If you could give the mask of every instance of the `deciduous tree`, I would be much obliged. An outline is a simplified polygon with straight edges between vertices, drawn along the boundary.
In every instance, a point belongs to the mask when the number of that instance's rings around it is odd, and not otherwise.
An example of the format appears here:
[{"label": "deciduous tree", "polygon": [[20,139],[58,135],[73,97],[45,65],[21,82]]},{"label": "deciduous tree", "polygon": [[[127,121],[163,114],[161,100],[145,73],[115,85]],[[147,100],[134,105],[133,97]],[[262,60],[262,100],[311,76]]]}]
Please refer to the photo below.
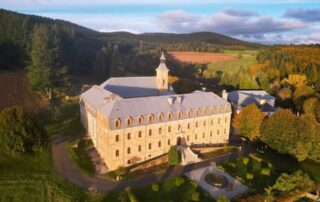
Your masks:
[{"label": "deciduous tree", "polygon": [[263,120],[265,116],[265,114],[259,110],[255,104],[250,104],[241,110],[239,114],[236,115],[233,121],[233,125],[234,127],[239,129],[241,135],[250,139],[251,140],[256,140],[260,135],[260,128]]}]

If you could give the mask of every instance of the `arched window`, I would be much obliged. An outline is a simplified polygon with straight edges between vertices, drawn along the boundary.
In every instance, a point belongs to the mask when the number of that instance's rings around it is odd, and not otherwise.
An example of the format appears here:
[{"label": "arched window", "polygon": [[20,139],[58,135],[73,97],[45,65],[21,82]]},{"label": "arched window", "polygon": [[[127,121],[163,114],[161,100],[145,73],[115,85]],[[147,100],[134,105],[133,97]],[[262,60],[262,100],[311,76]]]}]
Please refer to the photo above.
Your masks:
[{"label": "arched window", "polygon": [[142,134],[142,131],[139,131],[138,133],[138,137],[141,138]]},{"label": "arched window", "polygon": [[203,124],[203,126],[206,126],[206,121],[204,121]]},{"label": "arched window", "polygon": [[187,136],[187,141],[189,141],[189,136]]},{"label": "arched window", "polygon": [[119,155],[119,150],[116,150],[115,156],[118,157]]},{"label": "arched window", "polygon": [[163,79],[162,82],[162,86],[165,87],[165,79]]},{"label": "arched window", "polygon": [[190,123],[188,123],[187,126],[188,129],[190,129]]},{"label": "arched window", "polygon": [[161,141],[158,142],[158,147],[161,147]]},{"label": "arched window", "polygon": [[168,126],[168,132],[171,132],[171,126]]},{"label": "arched window", "polygon": [[139,145],[138,148],[138,152],[141,152],[141,145]]},{"label": "arched window", "polygon": [[127,164],[131,164],[131,160],[129,160],[128,159]]},{"label": "arched window", "polygon": [[218,124],[220,124],[220,118],[218,118]]},{"label": "arched window", "polygon": [[168,115],[168,119],[171,120],[173,117],[173,115],[171,111]]},{"label": "arched window", "polygon": [[195,134],[195,140],[197,140],[197,134]]},{"label": "arched window", "polygon": [[180,119],[183,117],[183,113],[181,112],[180,111],[178,115]]},{"label": "arched window", "polygon": [[159,131],[158,133],[161,134],[162,132],[162,128],[160,126]]},{"label": "arched window", "polygon": [[196,122],[195,126],[196,124],[196,129],[198,126],[198,122]]},{"label": "arched window", "polygon": [[196,114],[198,117],[200,115],[200,111],[201,110],[197,109]]},{"label": "arched window", "polygon": [[205,138],[205,133],[203,133],[203,138]]},{"label": "arched window", "polygon": [[170,139],[168,139],[168,145],[170,145]]},{"label": "arched window", "polygon": [[224,134],[226,134],[226,129],[224,129]]},{"label": "arched window", "polygon": [[153,149],[152,148],[152,144],[150,142],[148,146],[149,150]]},{"label": "arched window", "polygon": [[182,128],[180,124],[178,126],[178,131],[181,131]]},{"label": "arched window", "polygon": [[119,140],[119,135],[116,135],[116,139],[115,137],[117,143]]},{"label": "arched window", "polygon": [[131,150],[129,146],[127,149],[127,154],[130,154]]},{"label": "arched window", "polygon": [[211,120],[211,124],[212,126],[214,122],[212,118]]},{"label": "arched window", "polygon": [[149,136],[153,135],[152,134],[152,129],[149,129]]},{"label": "arched window", "polygon": [[189,118],[192,117],[192,113],[190,109],[188,112],[188,116]]},{"label": "arched window", "polygon": [[206,108],[204,112],[206,116],[208,114],[208,110]]},{"label": "arched window", "polygon": [[217,135],[219,135],[220,131],[218,129],[217,131]]},{"label": "arched window", "polygon": [[227,117],[225,117],[225,123],[227,123]]},{"label": "arched window", "polygon": [[127,139],[130,140],[131,138],[131,133],[127,133]]}]

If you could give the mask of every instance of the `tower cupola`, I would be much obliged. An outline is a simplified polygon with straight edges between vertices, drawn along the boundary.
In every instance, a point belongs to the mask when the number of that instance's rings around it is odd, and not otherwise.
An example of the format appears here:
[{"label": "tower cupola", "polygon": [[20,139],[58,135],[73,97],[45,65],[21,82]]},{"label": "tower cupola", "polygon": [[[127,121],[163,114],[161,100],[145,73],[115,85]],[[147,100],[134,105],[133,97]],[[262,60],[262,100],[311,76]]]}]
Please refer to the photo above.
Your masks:
[{"label": "tower cupola", "polygon": [[167,91],[168,89],[168,77],[169,69],[167,67],[165,63],[166,59],[164,55],[164,52],[162,52],[160,59],[160,63],[156,70],[156,80],[157,88],[161,91]]}]

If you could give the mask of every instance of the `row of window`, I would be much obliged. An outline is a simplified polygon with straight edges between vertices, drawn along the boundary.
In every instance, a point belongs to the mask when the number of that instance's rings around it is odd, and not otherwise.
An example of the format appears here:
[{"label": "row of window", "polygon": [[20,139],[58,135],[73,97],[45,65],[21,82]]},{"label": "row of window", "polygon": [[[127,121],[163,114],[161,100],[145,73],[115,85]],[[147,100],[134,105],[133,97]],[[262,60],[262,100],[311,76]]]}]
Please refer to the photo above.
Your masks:
[{"label": "row of window", "polygon": [[[153,131],[152,129],[149,129],[148,133],[150,137],[152,135]],[[131,133],[127,133],[127,139],[130,140],[131,138]],[[161,126],[158,130],[158,134],[162,134],[162,129]],[[138,137],[141,138],[142,136],[142,131],[139,131],[138,133]],[[182,129],[182,127],[179,123],[178,127],[178,131],[181,131]],[[116,142],[120,141],[119,140],[119,135],[116,135]],[[171,132],[171,126],[168,126],[168,132]],[[198,126],[199,128],[199,125],[197,121],[195,124],[196,129]],[[190,129],[190,123],[188,123],[187,128]],[[204,121],[203,124],[203,126],[206,126],[206,121]],[[218,124],[220,121],[220,119],[218,119]],[[211,119],[211,124],[213,124],[212,120]],[[226,120],[224,121],[227,121],[227,117]]]},{"label": "row of window", "polygon": [[[127,149],[127,154],[131,154],[131,149],[129,146]],[[149,143],[148,147],[150,151],[152,148],[152,143]],[[119,155],[119,150],[116,150],[115,156],[118,157]],[[141,152],[141,145],[138,145],[138,152]],[[161,147],[161,141],[158,142],[158,147]],[[170,145],[170,140],[168,140],[168,145]]]},{"label": "row of window", "polygon": [[[119,119],[115,120],[115,126],[116,128],[120,127],[121,123],[121,121],[122,120]],[[152,123],[154,120],[154,115],[149,115],[148,118],[148,123]],[[133,120],[130,116],[127,120],[127,126],[131,126],[133,121]],[[143,116],[139,116],[138,119],[138,123],[141,124],[144,122],[144,118]],[[159,121],[163,121],[164,116],[162,113],[158,115],[158,119]],[[172,120],[173,118],[173,113],[171,112],[169,113],[168,114],[168,120]],[[178,117],[179,119],[183,118],[183,112],[181,111],[179,112],[178,113]],[[192,116],[192,111],[189,110],[187,113],[188,113],[188,117],[191,118]],[[205,109],[204,112],[205,115],[209,114],[209,110]],[[197,116],[200,115],[200,110],[197,110],[196,113]],[[223,109],[227,110],[228,108],[228,106],[224,106],[226,107]],[[220,110],[224,108],[220,107],[221,109],[218,111],[223,112]],[[215,113],[213,109],[212,112],[213,113]]]}]

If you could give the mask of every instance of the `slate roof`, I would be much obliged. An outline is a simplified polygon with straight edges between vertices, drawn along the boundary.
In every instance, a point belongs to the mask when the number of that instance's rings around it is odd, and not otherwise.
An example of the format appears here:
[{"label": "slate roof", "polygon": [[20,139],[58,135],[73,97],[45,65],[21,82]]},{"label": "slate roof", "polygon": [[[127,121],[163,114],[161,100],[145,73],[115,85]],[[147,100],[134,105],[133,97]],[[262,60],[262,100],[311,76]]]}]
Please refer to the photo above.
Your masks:
[{"label": "slate roof", "polygon": [[250,104],[253,103],[259,104],[260,103],[260,99],[275,99],[273,96],[269,95],[266,91],[260,90],[256,90],[252,91],[233,91],[228,93],[228,99],[233,102],[237,103],[238,105],[245,106]]},{"label": "slate roof", "polygon": [[124,98],[134,97],[155,96],[159,95],[159,92],[156,85],[156,78],[157,77],[154,76],[150,77],[116,77],[108,79],[108,80],[100,85],[100,87],[101,87]]},{"label": "slate roof", "polygon": [[[120,128],[127,128],[126,121],[129,117],[133,118],[131,127],[138,125],[138,117],[142,116],[145,123],[143,124],[148,124],[147,122],[149,115],[154,115],[154,122],[159,122],[158,116],[163,113],[163,121],[168,121],[168,115],[171,111],[173,114],[173,120],[178,119],[178,112],[183,112],[183,117],[187,119],[189,109],[195,117],[196,110],[202,110],[206,108],[212,113],[212,107],[216,107],[214,113],[221,113],[220,108],[224,110],[222,113],[231,112],[231,108],[230,103],[215,94],[211,92],[204,92],[198,91],[188,94],[145,97],[131,98],[123,99],[104,89],[96,85],[81,95],[81,99],[89,104],[99,111],[112,122],[118,119],[122,120]],[[113,124],[111,124],[110,129],[115,129]],[[172,98],[172,104],[168,101]]]}]

